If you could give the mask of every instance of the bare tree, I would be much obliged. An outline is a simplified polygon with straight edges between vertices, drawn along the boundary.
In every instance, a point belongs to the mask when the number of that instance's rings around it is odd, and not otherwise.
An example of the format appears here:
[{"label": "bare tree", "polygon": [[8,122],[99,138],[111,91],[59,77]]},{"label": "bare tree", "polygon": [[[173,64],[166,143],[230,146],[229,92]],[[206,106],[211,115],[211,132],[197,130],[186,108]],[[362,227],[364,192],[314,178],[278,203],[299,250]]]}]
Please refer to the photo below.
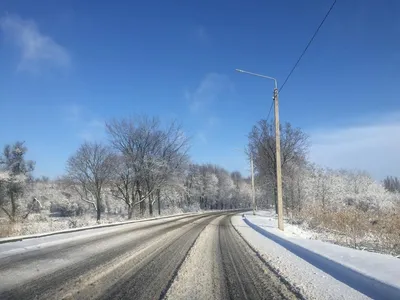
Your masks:
[{"label": "bare tree", "polygon": [[75,154],[68,159],[67,164],[67,177],[75,191],[77,192],[82,200],[93,205],[97,213],[97,221],[99,221],[101,217],[102,201],[102,190],[110,183],[112,178],[113,178],[115,166],[115,156],[110,149],[110,148],[99,143],[84,142],[80,147]]},{"label": "bare tree", "polygon": [[173,121],[166,130],[163,130],[159,136],[160,141],[159,145],[160,149],[159,155],[154,158],[158,165],[158,169],[151,169],[149,176],[151,180],[153,188],[156,188],[156,195],[149,204],[149,208],[152,213],[152,206],[157,199],[159,213],[160,215],[161,199],[160,194],[162,189],[167,186],[171,186],[178,190],[183,188],[179,179],[183,174],[185,169],[188,165],[189,158],[187,154],[188,148],[188,139],[183,133],[182,128]]},{"label": "bare tree", "polygon": [[[269,123],[265,120],[261,120],[253,128],[249,135],[248,152],[253,154],[255,168],[258,175],[264,178],[265,182],[273,182],[275,187],[276,185],[276,155],[275,134],[274,123]],[[306,163],[306,156],[308,152],[309,142],[308,136],[299,128],[293,128],[290,123],[281,124],[281,159],[282,169],[284,174],[294,170],[290,165],[301,165]],[[276,187],[274,189],[274,195],[276,195]]]},{"label": "bare tree", "polygon": [[113,148],[120,152],[123,158],[120,161],[117,178],[116,179],[114,193],[117,198],[124,200],[128,207],[128,217],[132,216],[134,206],[139,205],[142,215],[145,210],[145,201],[148,197],[145,188],[145,179],[146,168],[149,164],[148,158],[148,153],[151,149],[155,148],[153,144],[154,139],[153,132],[158,128],[158,121],[155,119],[143,119],[137,122],[132,119],[124,119],[122,120],[114,120],[106,124],[107,131],[110,137]]},{"label": "bare tree", "polygon": [[182,167],[186,164],[187,158],[187,139],[183,134],[181,128],[174,123],[164,130],[160,125],[160,122],[156,118],[150,119],[143,117],[143,118],[115,120],[107,123],[107,130],[113,147],[120,152],[122,167],[118,168],[118,173],[114,191],[117,198],[124,200],[128,207],[128,216],[132,217],[132,210],[135,205],[139,205],[142,215],[145,210],[145,201],[148,201],[150,215],[153,215],[153,205],[157,200],[160,214],[160,194],[162,188],[177,174],[182,171]]},{"label": "bare tree", "polygon": [[128,219],[132,219],[134,205],[139,204],[135,200],[138,196],[137,180],[135,180],[135,171],[131,162],[125,156],[119,155],[116,160],[116,169],[115,176],[112,182],[112,193],[114,197],[121,200],[125,202],[128,208]]},{"label": "bare tree", "polygon": [[393,193],[397,193],[396,192],[400,193],[400,181],[398,177],[388,176],[383,180],[383,184],[386,190]]}]

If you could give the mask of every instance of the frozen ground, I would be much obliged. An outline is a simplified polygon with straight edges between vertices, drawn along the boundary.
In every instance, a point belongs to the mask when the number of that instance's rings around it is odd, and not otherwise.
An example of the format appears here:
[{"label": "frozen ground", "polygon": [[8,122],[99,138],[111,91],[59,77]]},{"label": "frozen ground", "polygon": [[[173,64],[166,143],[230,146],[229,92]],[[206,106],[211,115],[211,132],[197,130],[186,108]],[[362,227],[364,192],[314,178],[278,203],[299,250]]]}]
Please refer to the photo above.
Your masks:
[{"label": "frozen ground", "polygon": [[[286,224],[284,234],[275,227],[277,222],[274,213],[270,211],[263,211],[254,216],[250,212],[245,214],[247,221],[243,220],[241,216],[235,216],[232,221],[239,231],[253,247],[257,249],[272,266],[291,283],[297,287],[307,298],[318,299],[364,299],[370,297],[375,298],[381,296],[385,299],[400,299],[400,292],[396,288],[400,289],[400,260],[392,256],[356,250],[311,239],[314,235],[293,225]],[[258,226],[260,233],[251,228],[252,224]]]}]

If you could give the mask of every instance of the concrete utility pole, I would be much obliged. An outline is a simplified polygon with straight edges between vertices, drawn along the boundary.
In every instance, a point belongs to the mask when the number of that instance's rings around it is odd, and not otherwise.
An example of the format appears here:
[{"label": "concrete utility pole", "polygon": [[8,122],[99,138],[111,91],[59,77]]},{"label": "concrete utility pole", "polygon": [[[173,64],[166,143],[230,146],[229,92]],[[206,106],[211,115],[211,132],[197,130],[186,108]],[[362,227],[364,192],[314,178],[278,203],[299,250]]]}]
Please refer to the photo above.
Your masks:
[{"label": "concrete utility pole", "polygon": [[255,212],[257,209],[255,197],[255,191],[254,174],[254,170],[253,157],[252,153],[250,153],[251,167],[251,171],[252,189],[252,195],[253,211],[253,215],[255,215]]},{"label": "concrete utility pole", "polygon": [[236,69],[236,71],[247,74],[268,79],[274,80],[275,84],[273,102],[274,100],[275,124],[275,129],[276,151],[276,169],[277,195],[278,217],[278,228],[283,231],[284,230],[283,215],[282,187],[281,167],[280,142],[280,134],[279,111],[279,106],[278,91],[277,80],[272,77],[251,72],[245,71],[240,69]]},{"label": "concrete utility pole", "polygon": [[278,228],[283,231],[284,230],[283,213],[282,187],[281,164],[280,138],[280,133],[279,110],[279,103],[278,90],[276,87],[274,90],[274,101],[275,123],[275,129],[276,151],[276,171],[277,191],[277,195],[278,217]]},{"label": "concrete utility pole", "polygon": [[[252,191],[252,203],[253,215],[255,215],[255,211],[257,211],[257,207],[255,197],[255,189],[254,172],[254,166],[253,159],[253,155],[250,151],[250,169],[251,173]],[[241,152],[242,150],[238,148],[233,149]]]}]

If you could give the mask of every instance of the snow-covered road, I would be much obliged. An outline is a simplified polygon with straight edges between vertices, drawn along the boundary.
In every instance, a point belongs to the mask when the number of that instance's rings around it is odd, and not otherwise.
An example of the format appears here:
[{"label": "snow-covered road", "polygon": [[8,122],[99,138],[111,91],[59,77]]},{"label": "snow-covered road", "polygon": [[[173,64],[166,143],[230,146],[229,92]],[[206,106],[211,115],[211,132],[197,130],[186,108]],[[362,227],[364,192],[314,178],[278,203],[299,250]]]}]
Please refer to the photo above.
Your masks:
[{"label": "snow-covered road", "polygon": [[284,282],[266,267],[231,225],[230,220],[233,213],[218,212],[199,215],[183,216],[151,221],[63,234],[9,243],[0,244],[0,299],[159,299],[165,297],[172,299],[293,299],[300,296],[293,291],[291,286]]}]

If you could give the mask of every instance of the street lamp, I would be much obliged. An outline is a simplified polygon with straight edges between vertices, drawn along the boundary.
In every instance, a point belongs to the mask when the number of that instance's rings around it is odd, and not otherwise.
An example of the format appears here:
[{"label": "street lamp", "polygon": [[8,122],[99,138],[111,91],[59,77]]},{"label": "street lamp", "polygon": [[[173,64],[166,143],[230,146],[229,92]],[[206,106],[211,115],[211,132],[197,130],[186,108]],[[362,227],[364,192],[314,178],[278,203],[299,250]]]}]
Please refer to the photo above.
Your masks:
[{"label": "street lamp", "polygon": [[268,76],[255,73],[246,71],[239,69],[234,69],[238,72],[247,74],[255,76],[269,79],[274,80],[275,84],[275,89],[277,89],[277,80],[275,78]]},{"label": "street lamp", "polygon": [[273,77],[246,71],[240,69],[236,69],[237,72],[248,74],[254,76],[260,77],[273,80],[275,84],[273,96],[274,105],[275,123],[275,129],[276,151],[276,171],[277,193],[278,219],[278,228],[283,231],[284,230],[283,217],[283,212],[282,189],[282,180],[281,171],[280,138],[279,113],[279,108],[278,89],[277,80]]}]

